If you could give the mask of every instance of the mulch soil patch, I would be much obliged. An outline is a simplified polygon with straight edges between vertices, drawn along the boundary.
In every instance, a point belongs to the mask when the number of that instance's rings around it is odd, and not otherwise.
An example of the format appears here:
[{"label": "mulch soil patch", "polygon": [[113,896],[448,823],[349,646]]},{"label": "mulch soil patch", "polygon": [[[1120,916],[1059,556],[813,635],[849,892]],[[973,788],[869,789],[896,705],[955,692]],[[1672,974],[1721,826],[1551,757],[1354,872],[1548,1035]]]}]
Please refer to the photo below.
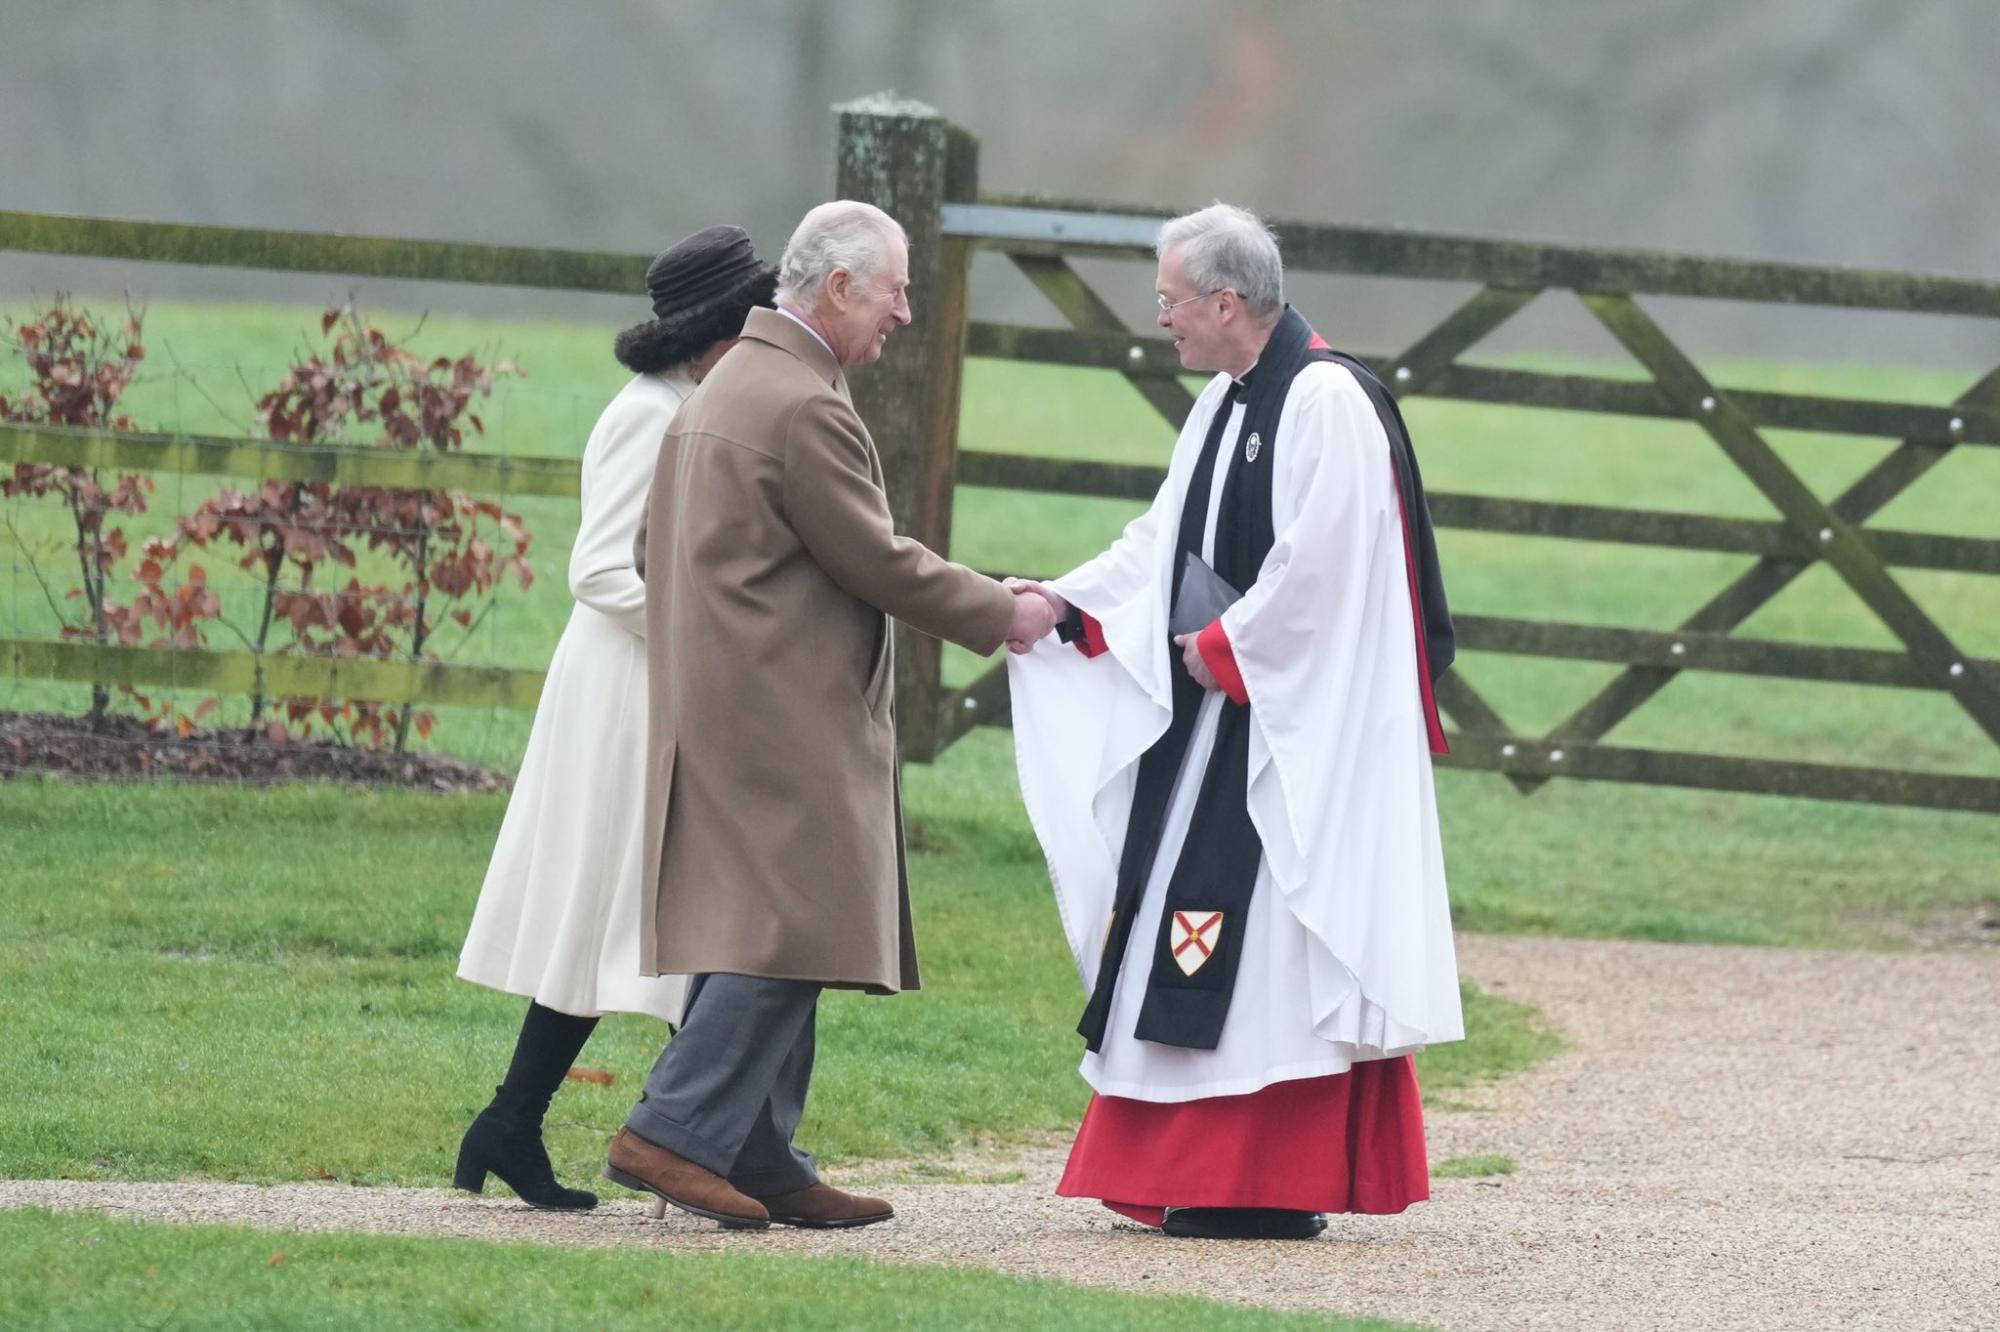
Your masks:
[{"label": "mulch soil patch", "polygon": [[86,718],[0,711],[0,779],[41,772],[88,782],[168,778],[261,785],[295,781],[314,781],[373,786],[391,786],[441,792],[507,790],[512,779],[503,773],[432,753],[403,754],[346,746],[327,740],[273,741],[261,731],[231,730],[197,731],[187,737],[149,730],[137,718],[113,716],[94,722]]}]

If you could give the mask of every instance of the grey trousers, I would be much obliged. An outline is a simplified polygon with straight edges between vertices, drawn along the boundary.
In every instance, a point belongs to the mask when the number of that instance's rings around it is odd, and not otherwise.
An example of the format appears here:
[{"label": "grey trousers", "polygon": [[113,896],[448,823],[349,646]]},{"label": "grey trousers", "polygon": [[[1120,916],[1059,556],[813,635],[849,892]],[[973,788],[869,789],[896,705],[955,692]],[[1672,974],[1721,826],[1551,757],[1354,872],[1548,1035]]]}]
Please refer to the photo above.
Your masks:
[{"label": "grey trousers", "polygon": [[637,1136],[712,1171],[751,1196],[772,1196],[807,1187],[818,1180],[814,1159],[791,1142],[802,1117],[813,1065],[816,1009],[821,984],[717,973],[695,977],[681,1027],[656,1063],[626,1127]]}]

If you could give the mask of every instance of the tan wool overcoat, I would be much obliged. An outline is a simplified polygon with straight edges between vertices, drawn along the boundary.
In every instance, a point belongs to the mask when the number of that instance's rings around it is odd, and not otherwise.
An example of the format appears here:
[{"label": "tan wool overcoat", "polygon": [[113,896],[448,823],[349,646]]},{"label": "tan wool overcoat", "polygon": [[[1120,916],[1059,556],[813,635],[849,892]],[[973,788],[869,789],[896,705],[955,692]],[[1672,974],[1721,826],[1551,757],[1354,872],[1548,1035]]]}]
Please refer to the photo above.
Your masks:
[{"label": "tan wool overcoat", "polygon": [[1002,644],[1011,624],[1012,594],[999,584],[894,533],[879,457],[834,356],[807,328],[774,310],[754,309],[742,336],[675,415],[662,445],[635,558],[646,584],[649,722],[641,965],[647,975],[723,972],[894,992],[918,987],[902,833],[888,616],[984,655]]}]

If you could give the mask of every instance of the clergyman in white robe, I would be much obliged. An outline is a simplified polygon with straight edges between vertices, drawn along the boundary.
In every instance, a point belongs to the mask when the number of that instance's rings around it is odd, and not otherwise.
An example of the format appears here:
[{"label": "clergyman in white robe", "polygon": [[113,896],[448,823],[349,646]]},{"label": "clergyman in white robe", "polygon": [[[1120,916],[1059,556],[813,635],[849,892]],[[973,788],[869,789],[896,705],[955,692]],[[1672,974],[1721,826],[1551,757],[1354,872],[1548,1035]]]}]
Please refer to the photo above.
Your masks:
[{"label": "clergyman in white robe", "polygon": [[[1095,1091],[1061,1192],[1101,1198],[1116,1210],[1156,1226],[1169,1208],[1286,1208],[1303,1212],[1396,1210],[1427,1195],[1420,1112],[1409,1054],[1463,1034],[1431,763],[1432,741],[1442,743],[1424,667],[1406,518],[1388,436],[1369,395],[1348,365],[1319,360],[1296,372],[1271,441],[1244,439],[1246,406],[1228,374],[1217,374],[1189,412],[1160,493],[1108,551],[1050,584],[1083,623],[1081,642],[1046,641],[1010,662],[1011,707],[1023,801],[1046,854],[1064,929],[1086,992],[1097,988],[1140,761],[1173,719],[1173,672],[1183,669],[1167,625],[1185,501],[1201,450],[1225,405],[1198,552],[1212,566],[1227,479],[1258,447],[1271,448],[1271,546],[1252,584],[1197,640],[1218,687],[1204,695],[1122,961],[1099,1049],[1085,1053],[1080,1072]],[[1160,929],[1168,883],[1181,856],[1223,709],[1249,708],[1247,806],[1262,852],[1246,914],[1217,925],[1242,931],[1242,952],[1226,1017],[1213,1049],[1187,1048],[1135,1036],[1156,947],[1199,960],[1215,939],[1189,940],[1202,918]]]}]

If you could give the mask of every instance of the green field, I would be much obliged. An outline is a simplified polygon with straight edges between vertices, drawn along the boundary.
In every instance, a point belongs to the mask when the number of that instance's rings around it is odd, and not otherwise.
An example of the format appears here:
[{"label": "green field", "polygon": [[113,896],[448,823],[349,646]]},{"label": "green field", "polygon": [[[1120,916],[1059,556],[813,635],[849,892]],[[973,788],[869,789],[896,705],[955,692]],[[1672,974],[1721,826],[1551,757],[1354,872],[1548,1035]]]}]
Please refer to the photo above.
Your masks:
[{"label": "green field", "polygon": [[[460,1133],[504,1067],[522,1005],[451,976],[505,799],[292,787],[87,786],[23,779],[0,784],[0,1025],[0,1176],[443,1183]],[[2000,819],[1565,781],[1525,798],[1495,775],[1441,771],[1438,781],[1455,920],[1464,929],[1788,945],[1892,945],[1909,921],[2000,894]],[[945,1172],[957,1147],[1061,1139],[1085,1101],[1072,1029],[1081,999],[1015,788],[1009,736],[984,729],[907,776],[913,887],[927,988],[893,1001],[829,994],[803,1142],[831,1161],[895,1161],[917,1174]],[[660,1322],[640,1292],[662,1255],[515,1252],[494,1246],[193,1231],[0,1212],[0,1322],[12,1325],[284,1326],[299,1301],[324,1302],[327,1326],[481,1322],[502,1308],[570,1301],[548,1325]],[[1433,489],[1760,517],[1765,503],[1693,426],[1417,401],[1408,413]],[[1996,775],[2000,753],[1948,700],[1910,691],[1685,676],[1609,736],[1614,743]],[[1669,627],[1749,563],[1739,558],[1445,531],[1439,538],[1455,611]],[[988,1325],[990,1311],[1028,1309],[1035,1325],[1128,1326],[1182,1314],[1173,1307],[970,1275],[922,1276],[848,1263],[797,1263],[675,1258],[674,1277],[722,1311],[752,1295],[747,1325],[814,1325],[798,1311],[823,1289],[855,1302],[867,1325]],[[250,434],[252,386],[269,385],[317,322],[313,311],[162,305],[148,316],[149,371],[125,404],[145,428]],[[513,359],[529,372],[495,394],[482,449],[573,457],[624,374],[608,357],[608,329],[429,319],[419,349]],[[1159,463],[1171,436],[1127,385],[1085,372],[977,361],[968,366],[963,442],[974,448]],[[957,501],[954,555],[984,568],[1053,573],[1097,551],[1138,508],[1127,503],[965,489]],[[535,587],[506,596],[465,642],[443,634],[441,649],[460,662],[542,667],[570,609],[563,569],[576,525],[573,501],[517,500],[534,533]],[[604,1024],[583,1057],[616,1081],[566,1087],[550,1117],[549,1147],[566,1179],[592,1175],[665,1035],[657,1023],[626,1017]],[[0,633],[45,637],[56,625],[37,567],[60,599],[64,517],[52,506],[0,500]],[[1545,1057],[1557,1042],[1530,1010],[1469,991],[1469,1041],[1425,1053],[1420,1074],[1432,1099]],[[1961,449],[1882,515],[1882,526],[2000,538],[2000,452]],[[1514,726],[1553,724],[1613,669],[1470,653],[1460,668]],[[1890,638],[1844,588],[1815,570],[1748,622],[1745,635],[1887,647]],[[1972,375],[1738,366],[1722,382],[1943,402]],[[1900,571],[1902,582],[1971,652],[2000,656],[2000,580]],[[445,709],[432,746],[504,768],[519,760],[527,714]],[[1821,495],[1839,490],[1891,444],[1779,433],[1775,443]],[[85,688],[15,680],[0,685],[0,709],[82,711]],[[140,536],[212,492],[218,479],[164,477]],[[206,560],[236,619],[256,590],[221,558]],[[468,1302],[432,1292],[444,1268],[490,1286]],[[1438,1163],[1445,1173],[1497,1173],[1498,1157]],[[953,650],[947,672],[968,680],[983,664]],[[0,361],[0,394],[19,369]]]},{"label": "green field", "polygon": [[[1693,424],[1416,400],[1407,409],[1430,486],[1443,491],[1771,518],[1769,506]],[[2000,750],[1949,700],[1938,693],[1689,673],[1611,734],[1612,743],[2000,775]],[[1446,531],[1440,545],[1455,611],[1667,629],[1748,566],[1747,557]],[[124,403],[143,427],[229,434],[254,432],[251,389],[275,382],[293,350],[312,345],[313,312],[265,307],[166,305],[147,314],[148,369]],[[479,352],[520,363],[527,377],[500,381],[479,450],[576,457],[598,411],[626,376],[608,355],[608,331],[553,323],[515,325],[429,318],[411,344],[426,353]],[[968,364],[962,444],[970,448],[1161,463],[1171,434],[1131,388],[1106,373],[976,360]],[[1100,550],[1139,506],[1123,502],[965,488],[957,501],[953,555],[980,567],[1052,574]],[[453,626],[438,634],[439,650],[457,662],[542,666],[570,608],[563,571],[575,528],[573,501],[514,498],[534,534],[535,588],[505,595],[469,639]],[[0,503],[0,631],[31,636],[53,632],[53,615],[33,565],[58,595],[69,586],[65,518],[52,504]],[[2000,538],[2000,449],[1964,448],[1931,471],[1878,517],[1883,527]],[[1616,672],[1613,666],[1469,653],[1459,668],[1513,725],[1531,731],[1553,724]],[[1892,648],[1894,639],[1834,576],[1816,567],[1750,619],[1743,635],[1804,642]],[[1971,373],[1729,365],[1717,377],[1732,385],[1944,402],[1971,382]],[[2000,578],[1902,569],[1897,578],[1968,652],[2000,656]],[[1820,495],[1834,494],[1889,449],[1891,441],[1777,432],[1772,442]],[[510,764],[525,739],[524,717],[446,714],[436,743],[470,757]],[[213,493],[218,479],[160,477],[154,515],[130,524],[137,535]],[[233,621],[245,623],[257,588],[219,552],[203,559]],[[76,688],[14,683],[0,707],[74,706]],[[954,651],[947,668],[955,681],[970,677],[978,663]],[[214,646],[237,646],[231,630],[212,628]],[[382,320],[394,335],[416,320]]]}]

